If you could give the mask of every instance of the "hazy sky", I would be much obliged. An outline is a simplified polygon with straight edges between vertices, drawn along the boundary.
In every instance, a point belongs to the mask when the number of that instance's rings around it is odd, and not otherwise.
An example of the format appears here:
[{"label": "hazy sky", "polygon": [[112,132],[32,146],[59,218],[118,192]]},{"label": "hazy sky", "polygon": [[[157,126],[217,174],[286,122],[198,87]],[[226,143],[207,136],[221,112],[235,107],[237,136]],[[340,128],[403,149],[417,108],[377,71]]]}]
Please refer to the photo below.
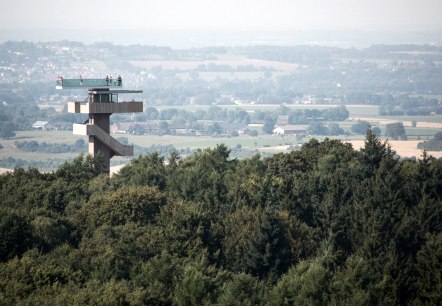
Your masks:
[{"label": "hazy sky", "polygon": [[58,0],[6,0],[1,3],[0,18],[0,30],[5,31],[16,29],[93,29],[97,30],[110,29],[167,30],[187,29],[192,30],[272,30],[307,31],[311,30],[344,31],[350,30],[365,31],[442,31],[442,0],[241,0],[119,0],[72,0],[68,1]]}]

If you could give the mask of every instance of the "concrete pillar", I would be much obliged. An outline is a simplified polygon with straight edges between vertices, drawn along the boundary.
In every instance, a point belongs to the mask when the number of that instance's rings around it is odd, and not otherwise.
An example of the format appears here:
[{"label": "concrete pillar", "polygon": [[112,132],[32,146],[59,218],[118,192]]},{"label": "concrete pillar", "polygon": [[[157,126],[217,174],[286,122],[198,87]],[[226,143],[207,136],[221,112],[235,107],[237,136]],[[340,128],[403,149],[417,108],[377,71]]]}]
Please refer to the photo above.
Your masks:
[{"label": "concrete pillar", "polygon": [[[100,155],[103,160],[103,172],[108,173],[109,175],[110,169],[110,160],[114,155],[112,150],[106,145],[100,141],[97,137],[93,136],[89,136],[89,154],[96,156]],[[110,114],[89,114],[89,124],[93,124],[98,126],[108,134],[109,134],[110,130]]]}]

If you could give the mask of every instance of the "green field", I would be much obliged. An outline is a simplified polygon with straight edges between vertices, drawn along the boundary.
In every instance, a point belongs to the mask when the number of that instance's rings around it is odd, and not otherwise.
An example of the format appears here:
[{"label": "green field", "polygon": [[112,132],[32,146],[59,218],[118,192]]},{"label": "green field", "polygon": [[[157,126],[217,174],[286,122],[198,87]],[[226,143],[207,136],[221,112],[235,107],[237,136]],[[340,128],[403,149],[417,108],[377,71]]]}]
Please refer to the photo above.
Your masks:
[{"label": "green field", "polygon": [[[366,117],[368,116],[373,117],[379,115],[379,107],[374,105],[346,105],[347,110],[348,109],[350,117]],[[235,105],[217,105],[221,108],[232,109],[243,109],[247,111],[252,112],[257,110],[266,111],[272,111],[277,109],[282,106],[278,104],[249,104],[239,105],[233,104]],[[293,110],[318,109],[320,110],[337,107],[337,105],[321,104],[285,104],[284,106],[288,108]],[[199,109],[207,110],[212,105],[193,105],[175,106],[159,105],[154,107],[160,110],[173,108],[193,112]]]},{"label": "green field", "polygon": [[[188,149],[192,150],[200,148],[214,147],[219,144],[224,144],[232,148],[239,146],[246,150],[276,151],[268,147],[298,145],[309,139],[307,138],[299,141],[293,136],[276,136],[261,134],[255,137],[244,135],[236,137],[216,137],[208,136],[144,135],[140,136],[128,134],[115,134],[114,138],[127,138],[129,143],[147,148],[156,145],[166,146],[171,145],[178,149]],[[58,162],[75,158],[80,153],[62,153],[58,154],[27,152],[18,151],[15,146],[15,141],[29,141],[33,140],[42,143],[74,144],[77,139],[87,140],[86,136],[73,135],[71,131],[17,131],[15,137],[8,140],[0,139],[0,143],[3,147],[0,151],[0,160],[11,157],[28,161],[44,161],[49,164],[53,161]],[[442,123],[442,116],[417,116],[405,117],[377,116],[378,107],[363,105],[349,105],[350,117],[364,117],[395,120],[400,121],[411,121],[437,123]],[[441,130],[437,128],[406,127],[406,132],[409,140],[428,140]],[[240,107],[248,111],[261,110],[272,110],[277,109],[279,105],[244,105]],[[322,109],[332,107],[329,105],[286,105],[292,109],[302,109],[311,108]],[[163,106],[159,109],[164,109],[173,107],[190,111],[209,108],[210,106]],[[354,122],[350,121],[337,122],[345,131],[350,132]],[[364,135],[351,135],[340,139],[347,140],[362,140]],[[115,157],[113,161],[117,163],[122,160],[126,162],[128,158]],[[238,108],[238,105],[223,105],[222,108]],[[373,126],[379,126],[383,132],[386,126],[374,123]],[[323,139],[324,137],[312,136],[318,139]],[[260,127],[255,128],[261,133]]]},{"label": "green field", "polygon": [[229,137],[194,136],[177,136],[167,135],[163,136],[145,135],[141,136],[127,135],[122,136],[127,137],[130,143],[133,143],[141,146],[148,147],[154,145],[172,145],[178,149],[187,148],[193,149],[210,147],[214,147],[219,144],[224,144],[229,147],[233,147],[239,144],[244,148],[253,149],[266,146],[274,146],[288,144],[297,144],[296,138],[292,136],[280,137],[269,135],[260,135],[256,137],[249,136]]},{"label": "green field", "polygon": [[[278,137],[270,135],[260,135],[256,137],[249,136],[229,137],[193,136],[178,136],[166,135],[162,136],[150,135],[145,135],[139,136],[128,134],[118,134],[113,136],[118,139],[123,137],[128,139],[130,144],[135,144],[142,147],[150,147],[154,145],[163,145],[161,146],[172,145],[178,149],[190,149],[192,150],[200,148],[214,147],[219,144],[224,144],[232,148],[238,145],[245,149],[255,150],[264,147],[283,145],[294,145],[299,143],[294,136]],[[29,141],[34,140],[40,143],[44,142],[49,143],[61,143],[72,144],[78,139],[84,139],[86,142],[88,137],[73,135],[71,131],[17,131],[15,137],[8,140],[0,140],[0,144],[4,147],[0,151],[0,159],[11,157],[28,161],[47,161],[52,159],[63,160],[68,160],[78,156],[79,153],[66,153],[56,154],[29,152],[23,152],[15,149],[15,141]]]},{"label": "green field", "polygon": [[29,141],[33,140],[43,144],[43,142],[50,143],[60,143],[73,144],[78,139],[83,139],[87,142],[87,138],[81,136],[73,135],[71,131],[16,131],[16,137],[6,140],[0,139],[0,143],[4,148],[0,150],[0,159],[5,158],[12,157],[16,159],[22,159],[28,161],[34,161],[54,159],[71,159],[79,154],[73,153],[68,153],[52,154],[36,152],[23,152],[16,149],[15,144],[16,141]]},{"label": "green field", "polygon": [[[250,72],[198,72],[198,77],[203,80],[208,81],[213,81],[217,79],[230,80],[230,81],[235,80],[257,80],[261,78],[265,78],[265,73],[262,71],[252,71]],[[191,73],[185,72],[179,73],[175,75],[183,80],[187,80],[191,79]],[[274,79],[288,74],[288,72],[279,71],[271,72],[271,78]]]},{"label": "green field", "polygon": [[419,128],[405,127],[406,132],[408,139],[417,139],[426,140],[434,136],[436,133],[442,131],[439,129],[423,128]]},{"label": "green field", "polygon": [[377,116],[378,118],[385,119],[389,119],[397,121],[410,121],[423,122],[442,123],[442,116],[438,115],[439,116]]},{"label": "green field", "polygon": [[87,138],[83,136],[73,135],[71,131],[49,131],[34,130],[30,131],[16,131],[16,136],[8,142],[23,141],[27,141],[34,140],[39,142],[54,143],[60,143],[73,144],[76,140],[81,139],[87,140]]}]

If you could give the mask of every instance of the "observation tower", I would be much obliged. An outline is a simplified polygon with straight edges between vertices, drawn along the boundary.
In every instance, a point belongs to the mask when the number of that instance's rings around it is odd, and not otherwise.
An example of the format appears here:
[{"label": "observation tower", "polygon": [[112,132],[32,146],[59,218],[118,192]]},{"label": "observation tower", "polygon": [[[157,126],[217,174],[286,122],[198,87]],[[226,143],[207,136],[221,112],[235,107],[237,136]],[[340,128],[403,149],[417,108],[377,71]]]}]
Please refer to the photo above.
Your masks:
[{"label": "observation tower", "polygon": [[110,115],[114,113],[126,113],[143,112],[143,102],[139,102],[133,101],[129,102],[119,101],[118,96],[121,94],[127,94],[142,93],[142,90],[126,90],[122,89],[123,83],[121,78],[113,80],[108,78],[104,79],[84,79],[80,77],[79,79],[65,79],[61,78],[56,81],[56,88],[61,89],[88,88],[88,96],[85,101],[68,102],[68,112],[73,113],[77,113],[88,114],[88,120],[80,124],[73,124],[73,134],[78,135],[85,135],[89,136],[88,147],[88,153],[94,156],[100,155],[103,159],[103,172],[109,174],[110,168],[110,159],[114,156],[133,156],[133,146],[123,145],[110,135]]}]

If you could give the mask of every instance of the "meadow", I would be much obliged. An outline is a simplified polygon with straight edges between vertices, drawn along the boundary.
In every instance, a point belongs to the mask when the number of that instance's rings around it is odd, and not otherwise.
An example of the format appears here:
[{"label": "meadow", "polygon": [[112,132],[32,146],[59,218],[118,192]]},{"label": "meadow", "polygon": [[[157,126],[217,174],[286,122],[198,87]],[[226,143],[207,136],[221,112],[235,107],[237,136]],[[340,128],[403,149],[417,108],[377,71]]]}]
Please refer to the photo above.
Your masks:
[{"label": "meadow", "polygon": [[299,65],[291,63],[253,59],[248,58],[244,56],[228,55],[219,55],[216,59],[204,60],[158,60],[136,61],[129,61],[130,64],[134,66],[149,69],[160,67],[163,69],[179,71],[186,71],[193,70],[203,65],[209,65],[228,66],[234,69],[245,66],[252,66],[256,69],[273,69],[271,70],[290,72],[295,71],[299,66]]},{"label": "meadow", "polygon": [[[242,135],[236,137],[188,136],[166,135],[162,136],[154,135],[144,135],[140,136],[128,134],[114,134],[115,138],[127,138],[128,142],[146,148],[155,145],[167,146],[172,144],[175,148],[194,150],[200,148],[212,148],[219,144],[224,144],[231,148],[239,148],[259,152],[287,152],[288,148],[292,146],[301,145],[311,137],[323,139],[323,136],[309,136],[300,140],[293,136],[274,136],[260,133],[257,137]],[[442,116],[403,116],[399,117],[385,116],[379,116],[379,107],[371,105],[347,105],[350,114],[349,119],[338,123],[346,132],[350,132],[353,124],[358,120],[365,120],[370,122],[373,126],[377,126],[384,130],[386,124],[399,121],[403,121],[409,141],[405,142],[390,142],[393,148],[402,156],[420,156],[422,152],[416,148],[417,142],[429,139],[442,129]],[[0,151],[0,159],[5,159],[10,157],[27,161],[59,161],[68,160],[78,156],[78,153],[66,153],[54,154],[35,152],[21,152],[15,146],[15,141],[29,141],[33,140],[42,143],[72,144],[79,139],[88,140],[83,136],[73,135],[71,131],[33,131],[17,131],[15,137],[7,140],[1,139],[0,143],[3,147]],[[251,113],[258,110],[265,111],[274,111],[281,107],[280,105],[266,104],[247,104],[243,105],[220,105],[221,108],[233,109],[241,108]],[[317,109],[323,109],[337,106],[328,104],[292,104],[284,106],[292,110]],[[198,109],[208,109],[210,105],[187,105],[185,106],[157,106],[159,110],[174,108],[189,111],[194,111]],[[336,136],[342,140],[352,142],[358,149],[365,135]],[[412,120],[417,122],[416,128],[411,126]],[[112,160],[117,163],[122,158],[117,157]],[[260,126],[251,127],[261,132]],[[126,157],[119,162],[127,161]],[[433,155],[439,157],[438,152]]]},{"label": "meadow", "polygon": [[[374,116],[378,116],[379,112],[379,106],[373,105],[346,105],[347,110],[348,109],[350,117]],[[232,109],[243,109],[249,112],[253,112],[258,110],[263,111],[272,111],[276,110],[282,106],[278,104],[243,104],[239,105],[235,104],[230,105],[217,105],[221,108]],[[284,104],[283,106],[293,110],[317,109],[320,110],[336,107],[339,105],[331,104]],[[212,106],[210,105],[189,105],[177,106],[159,105],[155,107],[159,110],[169,109],[172,108],[179,109],[187,111],[195,111],[199,109],[206,110]]]},{"label": "meadow", "polygon": [[[201,148],[213,148],[220,144],[224,144],[231,148],[240,148],[244,150],[269,153],[286,152],[293,146],[301,145],[310,139],[310,136],[300,140],[293,136],[277,136],[261,134],[255,137],[246,135],[234,137],[190,136],[164,135],[165,136],[151,135],[147,135],[115,134],[114,138],[127,138],[128,142],[143,147],[150,147],[154,145],[166,146],[171,145],[178,149],[186,149],[193,150]],[[87,141],[87,137],[81,136],[73,135],[71,131],[18,131],[16,137],[6,140],[0,140],[0,144],[4,147],[0,150],[0,159],[5,159],[11,157],[31,162],[45,161],[47,163],[58,163],[75,158],[80,153],[66,153],[54,154],[35,152],[23,152],[18,150],[15,146],[15,141],[34,140],[39,142],[54,143],[63,143],[72,144],[78,139],[83,139]],[[401,157],[420,157],[423,152],[416,147],[418,142],[428,139],[438,131],[441,130],[429,129],[406,128],[409,141],[393,141],[389,140],[390,145]],[[341,136],[333,137],[352,144],[355,149],[359,149],[363,144],[364,135],[353,135],[349,136]],[[114,165],[123,162],[127,162],[127,158],[117,157],[113,157]],[[428,152],[435,157],[442,157],[442,152]],[[324,140],[325,136],[312,136],[320,140]],[[346,131],[350,126],[342,125]],[[382,141],[386,139],[381,137]]]},{"label": "meadow", "polygon": [[[198,72],[197,74],[200,79],[207,81],[213,81],[219,79],[227,80],[231,81],[236,80],[248,80],[255,81],[262,78],[267,78],[266,72],[260,71],[239,71],[225,72],[219,71],[221,72]],[[192,78],[193,74],[189,72],[179,72],[175,75],[184,81],[186,81]],[[272,71],[269,78],[275,79],[281,76],[287,75],[287,72],[281,71]]]}]

